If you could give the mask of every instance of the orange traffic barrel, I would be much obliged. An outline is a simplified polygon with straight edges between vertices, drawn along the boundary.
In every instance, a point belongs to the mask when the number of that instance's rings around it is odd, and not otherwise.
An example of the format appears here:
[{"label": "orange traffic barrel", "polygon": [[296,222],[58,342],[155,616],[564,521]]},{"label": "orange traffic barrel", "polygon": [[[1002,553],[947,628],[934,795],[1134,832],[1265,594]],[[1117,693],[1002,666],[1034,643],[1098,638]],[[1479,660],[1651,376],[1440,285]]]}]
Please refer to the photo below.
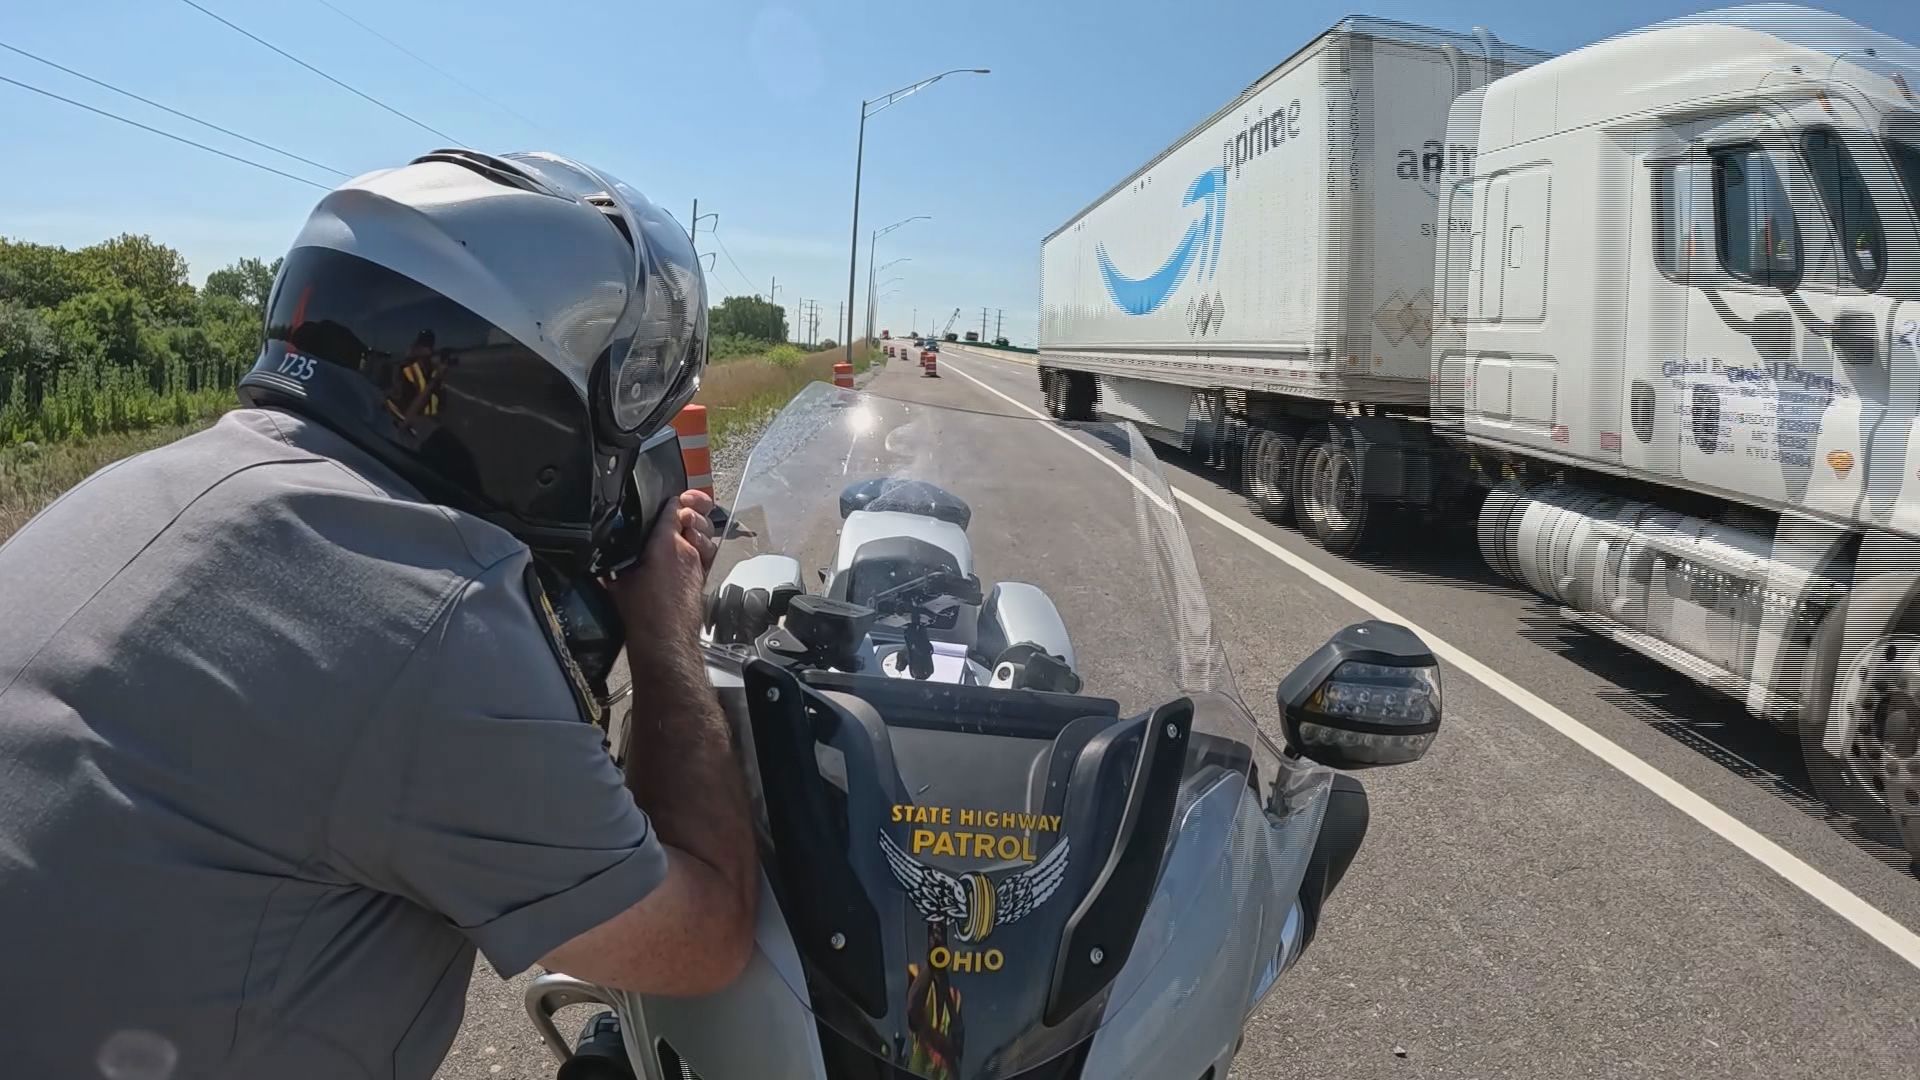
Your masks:
[{"label": "orange traffic barrel", "polygon": [[671,423],[678,436],[689,489],[701,490],[710,496],[714,494],[708,432],[707,408],[701,404],[690,404],[674,417]]},{"label": "orange traffic barrel", "polygon": [[843,361],[833,364],[833,386],[850,389],[854,387],[854,374],[852,365]]},{"label": "orange traffic barrel", "polygon": [[923,376],[929,376],[938,377],[937,368],[937,353],[931,351],[923,352]]}]

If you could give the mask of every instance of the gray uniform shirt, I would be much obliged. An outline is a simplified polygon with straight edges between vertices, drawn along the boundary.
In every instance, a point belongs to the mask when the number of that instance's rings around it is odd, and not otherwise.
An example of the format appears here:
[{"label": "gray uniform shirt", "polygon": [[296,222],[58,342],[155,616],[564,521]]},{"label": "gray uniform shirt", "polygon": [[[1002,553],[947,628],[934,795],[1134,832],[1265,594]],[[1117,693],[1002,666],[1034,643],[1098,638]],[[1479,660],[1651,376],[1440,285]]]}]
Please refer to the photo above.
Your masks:
[{"label": "gray uniform shirt", "polygon": [[0,951],[0,1075],[99,1078],[101,1054],[174,1061],[170,1077],[430,1077],[457,1030],[476,945],[504,977],[633,904],[663,880],[666,855],[578,707],[522,578],[529,553],[501,528],[426,502],[382,466],[328,431],[284,413],[245,409],[194,436],[106,468],[64,496],[0,548]]}]

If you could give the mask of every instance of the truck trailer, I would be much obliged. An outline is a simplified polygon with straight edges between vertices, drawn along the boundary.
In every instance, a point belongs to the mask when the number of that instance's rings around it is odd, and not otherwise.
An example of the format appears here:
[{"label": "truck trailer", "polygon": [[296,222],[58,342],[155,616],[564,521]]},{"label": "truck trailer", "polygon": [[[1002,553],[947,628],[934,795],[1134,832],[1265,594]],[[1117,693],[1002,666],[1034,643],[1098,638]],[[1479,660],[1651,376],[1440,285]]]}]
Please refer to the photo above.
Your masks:
[{"label": "truck trailer", "polygon": [[1471,514],[1493,569],[1559,604],[1567,619],[1724,693],[1798,741],[1822,799],[1920,849],[1920,379],[1920,50],[1823,12],[1772,5],[1681,18],[1554,57],[1495,39],[1354,17],[1331,28],[1053,233],[1042,244],[1039,380],[1056,419],[1123,418],[1218,469],[1269,519],[1294,522],[1338,555],[1426,514]]}]

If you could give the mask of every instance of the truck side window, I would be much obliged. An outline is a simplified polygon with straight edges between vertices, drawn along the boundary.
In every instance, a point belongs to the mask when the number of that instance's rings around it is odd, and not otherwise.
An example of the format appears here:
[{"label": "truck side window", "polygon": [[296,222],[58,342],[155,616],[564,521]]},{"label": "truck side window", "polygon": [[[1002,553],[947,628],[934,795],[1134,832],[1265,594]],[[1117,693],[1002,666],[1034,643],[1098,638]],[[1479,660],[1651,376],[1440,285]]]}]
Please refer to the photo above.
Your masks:
[{"label": "truck side window", "polygon": [[1830,128],[1814,128],[1804,133],[1801,146],[1829,219],[1833,225],[1847,259],[1855,285],[1868,293],[1877,290],[1884,278],[1886,259],[1885,236],[1869,193],[1854,160],[1839,135]]},{"label": "truck side window", "polygon": [[1786,192],[1765,150],[1755,144],[1715,151],[1712,155],[1716,246],[1721,263],[1726,272],[1738,280],[1791,292],[1798,284],[1802,268],[1801,248],[1796,224]]}]

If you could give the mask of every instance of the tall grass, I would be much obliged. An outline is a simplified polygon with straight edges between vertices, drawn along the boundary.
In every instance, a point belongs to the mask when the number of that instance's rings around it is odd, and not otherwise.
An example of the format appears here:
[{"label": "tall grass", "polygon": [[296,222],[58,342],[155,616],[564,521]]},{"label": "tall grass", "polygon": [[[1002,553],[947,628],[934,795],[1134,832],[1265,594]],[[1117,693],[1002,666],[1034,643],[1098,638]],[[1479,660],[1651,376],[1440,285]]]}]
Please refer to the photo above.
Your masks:
[{"label": "tall grass", "polygon": [[155,389],[144,375],[126,368],[85,366],[66,371],[35,401],[30,401],[24,380],[13,380],[7,398],[0,402],[0,448],[28,442],[53,443],[213,419],[235,403],[234,379],[202,380],[189,370],[169,371],[162,389]]},{"label": "tall grass", "polygon": [[[82,384],[56,390],[40,413],[23,415],[14,401],[0,408],[0,429],[23,432],[21,439],[0,439],[0,544],[47,504],[106,464],[166,444],[204,428],[237,403],[231,389],[184,391],[171,395],[123,385],[106,389]],[[833,365],[845,357],[841,348],[806,354],[789,344],[752,356],[735,357],[711,363],[695,401],[708,406],[710,444],[717,448],[734,434],[751,431],[813,380],[831,381]],[[869,344],[855,347],[855,371],[865,371],[877,351]]]},{"label": "tall grass", "polygon": [[[761,356],[735,358],[709,367],[695,402],[707,406],[710,445],[718,448],[737,432],[753,430],[812,381],[831,381],[833,365],[845,358],[845,350],[837,348],[804,355],[795,345],[778,346]],[[855,369],[862,372],[871,364],[875,350],[870,344],[855,346]]]}]

